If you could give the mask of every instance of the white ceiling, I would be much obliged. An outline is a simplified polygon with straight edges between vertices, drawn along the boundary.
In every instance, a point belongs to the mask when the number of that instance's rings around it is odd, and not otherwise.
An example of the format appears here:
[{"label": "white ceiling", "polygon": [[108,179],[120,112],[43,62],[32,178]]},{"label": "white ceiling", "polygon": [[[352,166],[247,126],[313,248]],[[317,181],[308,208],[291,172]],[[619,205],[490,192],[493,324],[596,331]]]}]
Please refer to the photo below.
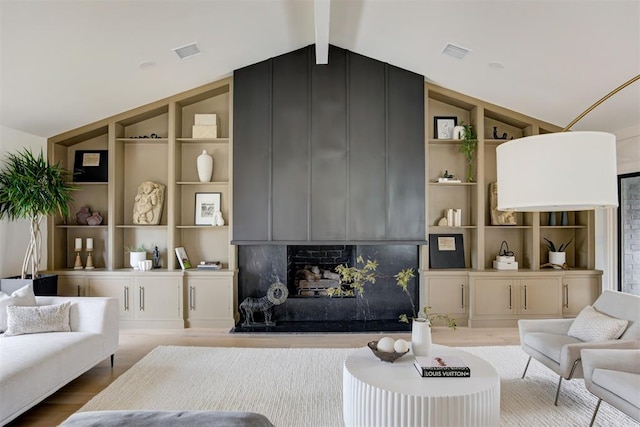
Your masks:
[{"label": "white ceiling", "polygon": [[[312,0],[128,0],[0,0],[0,125],[47,137],[230,75],[233,70],[314,43],[314,5]],[[440,0],[331,0],[329,40],[331,44],[425,75],[427,81],[563,126],[612,89],[640,72],[640,0]],[[640,82],[636,83],[588,115],[573,129],[615,131],[640,124]],[[181,61],[171,49],[196,41],[203,53]],[[472,51],[463,61],[440,53],[448,41]],[[155,68],[143,70],[138,65],[146,60],[156,62]],[[490,61],[504,64],[502,71],[489,68]]]}]

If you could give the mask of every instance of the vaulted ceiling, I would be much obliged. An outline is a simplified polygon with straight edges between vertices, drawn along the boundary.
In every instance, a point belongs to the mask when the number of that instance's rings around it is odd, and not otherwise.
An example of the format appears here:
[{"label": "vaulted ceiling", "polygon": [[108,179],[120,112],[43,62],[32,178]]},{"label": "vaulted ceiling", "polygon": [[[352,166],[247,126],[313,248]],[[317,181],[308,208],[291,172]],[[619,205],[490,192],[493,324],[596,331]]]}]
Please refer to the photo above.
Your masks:
[{"label": "vaulted ceiling", "polygon": [[[0,0],[0,125],[37,135],[47,137],[230,75],[232,70],[315,43],[313,0],[133,0],[57,1],[41,0]],[[329,43],[424,75],[427,81],[563,126],[603,95],[640,72],[640,0],[330,0]],[[640,125],[640,81],[601,106],[576,125],[573,129],[614,131]],[[181,61],[172,50],[196,41],[202,53]],[[465,59],[457,59],[441,53],[447,42],[471,50]]]}]

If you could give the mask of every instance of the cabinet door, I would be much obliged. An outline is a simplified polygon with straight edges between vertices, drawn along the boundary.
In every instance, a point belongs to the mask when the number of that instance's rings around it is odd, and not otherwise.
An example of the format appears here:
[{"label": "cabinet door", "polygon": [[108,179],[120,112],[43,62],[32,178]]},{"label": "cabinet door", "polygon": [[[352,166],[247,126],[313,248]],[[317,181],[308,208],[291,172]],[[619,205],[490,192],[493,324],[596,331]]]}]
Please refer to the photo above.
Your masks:
[{"label": "cabinet door", "polygon": [[88,281],[89,292],[90,296],[109,297],[117,298],[119,302],[119,314],[121,319],[131,319],[133,316],[133,308],[131,305],[132,297],[131,293],[132,289],[129,278],[106,278],[96,277],[94,278],[89,278]]},{"label": "cabinet door", "polygon": [[196,277],[187,279],[186,297],[187,301],[186,310],[190,327],[230,327],[234,324],[232,303],[233,305],[233,281],[232,277]]},{"label": "cabinet door", "polygon": [[517,286],[512,279],[489,278],[472,279],[473,305],[473,310],[475,315],[482,316],[505,316],[512,315],[516,312]]},{"label": "cabinet door", "polygon": [[457,276],[453,277],[429,277],[427,280],[428,285],[427,290],[427,298],[426,305],[432,307],[431,312],[435,313],[455,315],[462,315],[466,316],[468,309],[468,285],[467,276]]},{"label": "cabinet door", "polygon": [[561,317],[561,296],[560,277],[551,277],[549,278],[540,278],[524,279],[520,280],[520,296],[519,313],[524,317],[529,315],[536,316]]},{"label": "cabinet door", "polygon": [[135,315],[136,319],[147,320],[173,320],[182,319],[182,277],[135,277]]},{"label": "cabinet door", "polygon": [[600,277],[586,276],[582,277],[567,277],[563,278],[563,304],[562,313],[564,317],[574,317],[587,305],[593,304],[599,295],[600,287]]},{"label": "cabinet door", "polygon": [[88,293],[86,288],[85,281],[85,277],[58,275],[58,285],[57,292],[58,296],[65,296],[74,297],[87,296]]}]

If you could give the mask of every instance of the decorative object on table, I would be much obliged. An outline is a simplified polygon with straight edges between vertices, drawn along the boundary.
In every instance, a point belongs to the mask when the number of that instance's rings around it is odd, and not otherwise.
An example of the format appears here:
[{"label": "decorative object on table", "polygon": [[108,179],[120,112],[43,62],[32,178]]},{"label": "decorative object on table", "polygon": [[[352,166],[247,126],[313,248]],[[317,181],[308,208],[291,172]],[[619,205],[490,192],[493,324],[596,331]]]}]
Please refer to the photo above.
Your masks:
[{"label": "decorative object on table", "polygon": [[275,324],[272,320],[272,315],[273,307],[284,303],[288,296],[288,288],[278,280],[270,286],[265,296],[258,298],[248,297],[243,300],[239,307],[243,315],[244,319],[243,326],[255,326],[257,325],[254,319],[254,312],[259,311],[263,313],[265,319],[264,326],[274,326]]},{"label": "decorative object on table", "polygon": [[442,176],[438,178],[437,182],[440,183],[461,183],[461,180],[457,178],[452,174],[449,173],[446,169]]},{"label": "decorative object on table", "polygon": [[217,119],[217,114],[195,114],[195,123],[192,127],[192,138],[213,139],[218,138]]},{"label": "decorative object on table", "polygon": [[508,244],[506,241],[502,241],[499,250],[498,254],[493,262],[493,268],[499,270],[518,270],[518,263],[515,259],[514,251],[509,250]]},{"label": "decorative object on table", "polygon": [[476,133],[473,125],[461,123],[464,128],[463,138],[460,140],[459,151],[464,154],[467,162],[466,177],[467,182],[474,182],[474,175],[473,171],[474,161],[474,156],[477,150],[478,142]]},{"label": "decorative object on table", "polygon": [[494,126],[493,129],[493,139],[502,140],[506,140],[507,138],[507,133],[503,133],[502,136],[499,135],[497,130],[497,126]]},{"label": "decorative object on table", "polygon": [[545,245],[549,251],[549,262],[545,264],[541,265],[541,267],[551,267],[555,269],[563,269],[567,270],[569,268],[566,262],[566,250],[572,242],[573,238],[557,247],[552,241],[546,238],[542,238],[546,241]]},{"label": "decorative object on table", "polygon": [[217,210],[218,211],[214,211],[214,214],[213,225],[218,226],[224,226],[225,224],[224,218],[223,217],[221,211]]},{"label": "decorative object on table", "polygon": [[73,181],[76,182],[108,182],[108,150],[77,150],[74,156]]},{"label": "decorative object on table", "polygon": [[202,150],[202,152],[197,158],[197,171],[200,182],[210,182],[212,177],[213,169],[213,158],[206,150]]},{"label": "decorative object on table", "polygon": [[129,254],[130,265],[132,268],[137,270],[139,267],[139,262],[146,260],[147,252],[147,248],[143,245],[138,246],[134,246],[126,247],[125,249]]},{"label": "decorative object on table", "polygon": [[84,267],[82,263],[81,257],[80,254],[82,250],[82,238],[75,238],[75,241],[74,250],[76,254],[74,264],[74,269],[83,269]]},{"label": "decorative object on table", "polygon": [[466,378],[471,376],[469,366],[459,357],[447,355],[437,356],[439,355],[433,355],[431,356],[415,356],[414,365],[422,377],[434,377],[445,378],[449,377],[454,378]]},{"label": "decorative object on table", "polygon": [[491,221],[491,225],[517,225],[517,218],[515,212],[509,211],[502,211],[497,209],[498,201],[498,186],[497,182],[491,182],[489,188],[490,199]]},{"label": "decorative object on table", "polygon": [[188,256],[184,247],[176,247],[175,250],[176,256],[180,265],[181,269],[184,270],[191,268],[192,266],[189,260]]},{"label": "decorative object on table", "polygon": [[93,250],[94,252],[94,243],[93,238],[87,238],[86,240],[85,249],[87,253],[87,256],[85,269],[93,269],[95,268],[93,263],[92,254]]},{"label": "decorative object on table", "polygon": [[92,226],[96,226],[101,224],[103,220],[103,218],[100,214],[99,212],[94,212],[85,220],[87,221],[87,225]]},{"label": "decorative object on table", "polygon": [[453,116],[434,116],[434,139],[452,139],[453,137],[454,129],[457,124],[457,117]]},{"label": "decorative object on table", "polygon": [[[502,183],[499,207],[502,211],[515,209],[525,212],[536,212],[565,209],[574,211],[618,206],[616,138],[612,133],[583,131],[567,132],[574,125],[595,108],[622,90],[640,79],[639,73],[594,103],[558,133],[547,133],[520,138],[499,145],[496,150],[497,181]],[[566,162],[576,157],[576,153],[580,153],[580,161]],[[520,179],[526,170],[526,179]]]},{"label": "decorative object on table", "polygon": [[465,263],[463,239],[463,234],[429,234],[429,267],[435,269],[458,268],[465,268]]},{"label": "decorative object on table", "polygon": [[427,356],[430,354],[432,345],[431,328],[431,324],[429,320],[424,318],[414,318],[412,324],[411,345],[411,349],[415,357],[416,356]]},{"label": "decorative object on table", "polygon": [[154,249],[152,253],[153,268],[156,269],[160,268],[160,254],[159,250],[157,246],[154,246]]},{"label": "decorative object on table", "polygon": [[87,220],[92,214],[89,207],[87,206],[82,206],[76,214],[76,220],[78,225],[88,225],[88,221]]},{"label": "decorative object on table", "polygon": [[[75,188],[71,184],[71,173],[59,164],[49,164],[42,150],[36,157],[27,147],[20,152],[6,154],[0,173],[0,219],[7,219],[11,221],[25,218],[29,223],[30,236],[22,265],[20,280],[27,280],[27,271],[31,272],[31,281],[37,281],[40,277],[39,271],[40,267],[42,241],[42,233],[40,227],[43,219],[51,215],[57,215],[61,218],[67,218],[69,214],[69,204],[73,201],[72,193]],[[57,275],[48,275],[55,278],[50,287],[55,287],[56,291],[46,292],[56,295],[57,291]],[[38,284],[34,283],[34,288],[36,295],[40,294]],[[2,279],[3,284],[7,281],[15,278]]]},{"label": "decorative object on table", "polygon": [[368,342],[368,346],[372,351],[375,356],[384,362],[392,363],[397,360],[401,357],[409,352],[408,348],[402,352],[396,352],[392,346],[391,351],[382,351],[378,346],[379,342],[383,340],[384,338],[378,341],[372,341]]},{"label": "decorative object on table", "polygon": [[548,225],[551,226],[555,226],[557,225],[556,216],[556,212],[549,212],[548,215]]},{"label": "decorative object on table", "polygon": [[151,270],[152,266],[152,260],[140,260],[138,264],[138,269],[141,271],[147,271]]},{"label": "decorative object on table", "polygon": [[165,185],[151,181],[145,181],[139,185],[134,201],[133,218],[133,224],[152,225],[156,225],[160,223],[165,190]]},{"label": "decorative object on table", "polygon": [[215,212],[221,212],[221,193],[205,192],[200,192],[195,194],[195,225],[215,225]]},{"label": "decorative object on table", "polygon": [[149,139],[147,138],[154,139],[158,139],[162,138],[162,137],[155,133],[150,134],[152,135],[148,135],[134,136],[128,138],[135,139]]},{"label": "decorative object on table", "polygon": [[204,270],[219,270],[223,267],[220,261],[199,261],[201,262],[197,265],[197,269]]},{"label": "decorative object on table", "polygon": [[567,211],[562,211],[561,214],[561,221],[560,225],[563,226],[569,226],[568,213]]},{"label": "decorative object on table", "polygon": [[444,216],[438,220],[437,225],[438,226],[448,226],[448,220],[445,213],[445,216]]},{"label": "decorative object on table", "polygon": [[464,126],[460,125],[456,126],[454,128],[452,139],[459,140],[463,138],[463,135],[465,130]]}]

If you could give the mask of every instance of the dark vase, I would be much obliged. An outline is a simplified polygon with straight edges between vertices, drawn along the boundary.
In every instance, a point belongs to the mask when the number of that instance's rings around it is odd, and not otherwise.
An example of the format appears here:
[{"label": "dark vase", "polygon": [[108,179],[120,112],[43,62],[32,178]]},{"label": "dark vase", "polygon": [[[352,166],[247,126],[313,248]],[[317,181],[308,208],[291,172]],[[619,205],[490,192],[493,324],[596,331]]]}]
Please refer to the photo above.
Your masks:
[{"label": "dark vase", "polygon": [[556,218],[556,213],[554,212],[549,212],[549,216],[548,225],[551,226],[555,226],[557,225]]},{"label": "dark vase", "polygon": [[563,211],[561,214],[561,225],[564,226],[568,226],[569,224],[568,217],[568,213],[567,211]]}]

